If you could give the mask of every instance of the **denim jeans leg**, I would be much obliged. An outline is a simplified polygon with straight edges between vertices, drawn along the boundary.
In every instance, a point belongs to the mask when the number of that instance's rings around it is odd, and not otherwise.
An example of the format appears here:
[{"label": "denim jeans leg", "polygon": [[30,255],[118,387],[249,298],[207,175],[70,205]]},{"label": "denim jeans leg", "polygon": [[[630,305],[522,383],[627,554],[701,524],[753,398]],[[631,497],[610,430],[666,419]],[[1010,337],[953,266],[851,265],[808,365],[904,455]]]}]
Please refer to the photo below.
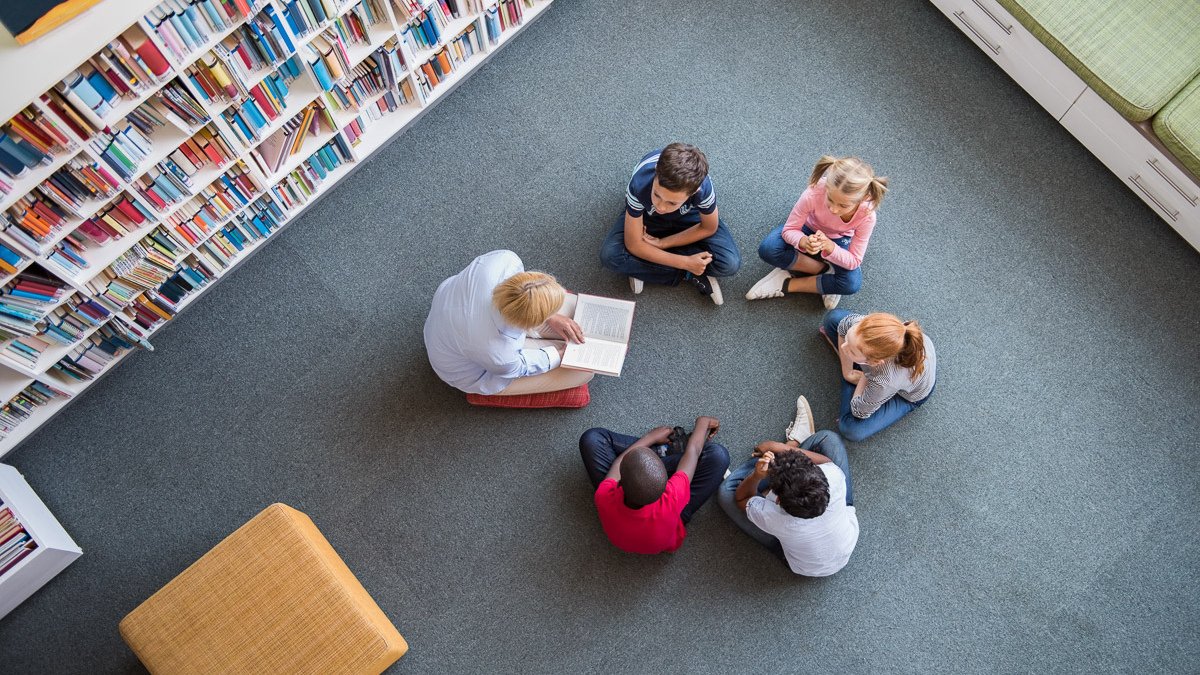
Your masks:
[{"label": "denim jeans leg", "polygon": [[777,538],[763,531],[750,521],[745,512],[737,506],[734,496],[740,484],[752,473],[758,458],[752,458],[733,471],[729,477],[724,480],[719,489],[717,496],[718,502],[722,509],[733,522],[745,533],[757,542],[770,550],[778,556],[783,557],[782,548]]},{"label": "denim jeans leg", "polygon": [[579,440],[579,446],[582,460],[593,488],[598,489],[617,457],[635,442],[638,438],[614,432],[607,429],[597,427],[588,430],[582,434]]},{"label": "denim jeans leg", "polygon": [[801,444],[801,448],[826,456],[842,471],[846,480],[846,505],[853,505],[852,491],[848,455],[844,444],[838,434],[829,430],[821,430],[813,434]]},{"label": "denim jeans leg", "polygon": [[705,445],[698,460],[697,466],[690,484],[690,500],[681,513],[681,517],[685,525],[689,523],[695,512],[717,491],[722,482],[724,473],[729,465],[729,456],[725,447],[720,444],[710,442]]},{"label": "denim jeans leg", "polygon": [[624,240],[624,213],[610,230],[601,248],[601,263],[607,269],[628,276],[632,276],[646,282],[672,286],[678,284],[684,277],[684,271],[647,261],[633,255],[626,248]]},{"label": "denim jeans leg", "polygon": [[742,263],[740,252],[730,232],[723,221],[719,220],[717,231],[707,238],[696,243],[704,249],[711,253],[713,257],[704,274],[715,277],[727,277],[732,276],[738,272]]},{"label": "denim jeans leg", "polygon": [[831,263],[832,272],[816,275],[817,292],[821,294],[852,295],[860,290],[862,282],[861,268],[845,269]]},{"label": "denim jeans leg", "polygon": [[836,348],[839,339],[838,328],[839,323],[852,312],[844,309],[835,309],[826,313],[821,326],[824,333]]},{"label": "denim jeans leg", "polygon": [[[916,408],[918,406],[898,396],[894,396],[887,401],[866,419],[857,418],[850,412],[848,400],[844,392],[843,399],[845,410],[839,421],[839,431],[846,441],[859,442],[886,428]],[[850,396],[853,396],[853,385],[844,382],[843,390],[850,386]]]},{"label": "denim jeans leg", "polygon": [[763,261],[779,269],[790,270],[799,257],[800,252],[785,241],[781,235],[785,225],[781,224],[767,235],[759,245],[758,254]]}]

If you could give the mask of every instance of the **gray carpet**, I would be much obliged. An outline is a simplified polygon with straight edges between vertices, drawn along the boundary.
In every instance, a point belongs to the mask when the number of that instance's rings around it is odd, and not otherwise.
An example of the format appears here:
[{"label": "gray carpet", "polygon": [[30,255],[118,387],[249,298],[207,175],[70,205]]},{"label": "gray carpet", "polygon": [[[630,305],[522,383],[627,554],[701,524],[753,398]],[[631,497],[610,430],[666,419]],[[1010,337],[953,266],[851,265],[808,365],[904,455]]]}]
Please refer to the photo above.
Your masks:
[{"label": "gray carpet", "polygon": [[[156,352],[137,355],[9,457],[85,551],[84,556],[0,623],[0,670],[6,673],[144,673],[116,630],[125,614],[261,508],[279,500],[309,513],[412,646],[389,673],[549,673],[894,672],[898,673],[1195,672],[1200,669],[1198,496],[1200,256],[927,2],[558,0],[548,13],[420,122],[161,334]],[[787,215],[820,153],[860,154],[893,180],[865,263],[865,288],[842,306],[918,318],[938,345],[940,382],[929,405],[850,451],[862,535],[850,565],[831,579],[796,578],[709,505],[699,512],[680,551],[650,558],[625,554],[606,543],[575,448],[579,433],[597,424],[632,433],[710,413],[723,421],[721,437],[739,462],[758,440],[780,439],[798,394],[807,394],[822,428],[837,416],[838,362],[815,331],[823,312],[816,297],[747,303],[740,297],[769,268],[754,255],[760,238]],[[688,288],[649,287],[639,299],[634,341],[621,379],[596,378],[592,404],[583,410],[514,412],[472,408],[437,380],[425,361],[420,331],[433,289],[479,253],[506,246],[576,290],[627,297],[626,281],[599,268],[598,246],[620,207],[629,172],[643,153],[674,140],[696,143],[708,153],[720,208],[747,260],[718,309]]]}]

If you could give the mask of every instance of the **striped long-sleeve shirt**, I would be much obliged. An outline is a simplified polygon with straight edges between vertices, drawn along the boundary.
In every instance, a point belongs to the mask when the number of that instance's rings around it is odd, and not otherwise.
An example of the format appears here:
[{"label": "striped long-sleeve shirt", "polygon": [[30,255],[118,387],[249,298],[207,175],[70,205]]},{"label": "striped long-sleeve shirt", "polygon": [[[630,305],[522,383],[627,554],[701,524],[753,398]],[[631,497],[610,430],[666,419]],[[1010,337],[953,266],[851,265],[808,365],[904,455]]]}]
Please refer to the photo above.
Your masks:
[{"label": "striped long-sleeve shirt", "polygon": [[[903,367],[892,361],[887,361],[879,365],[860,364],[867,383],[862,392],[851,400],[851,411],[854,416],[861,419],[867,418],[894,396],[898,395],[911,402],[920,402],[933,390],[936,374],[936,353],[932,342],[928,335],[924,334],[925,359],[923,373],[913,382],[911,369]],[[838,335],[844,339],[848,330],[865,317],[861,314],[849,314],[838,323]]]}]

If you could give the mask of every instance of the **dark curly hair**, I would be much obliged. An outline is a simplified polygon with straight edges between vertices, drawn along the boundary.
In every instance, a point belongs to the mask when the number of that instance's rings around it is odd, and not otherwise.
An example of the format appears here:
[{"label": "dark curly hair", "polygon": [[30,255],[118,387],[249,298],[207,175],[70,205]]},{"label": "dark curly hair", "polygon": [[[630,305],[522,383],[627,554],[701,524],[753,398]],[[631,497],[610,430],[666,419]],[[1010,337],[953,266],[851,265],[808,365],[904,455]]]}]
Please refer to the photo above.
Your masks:
[{"label": "dark curly hair", "polygon": [[824,513],[828,505],[830,497],[828,481],[823,471],[808,458],[804,453],[794,450],[776,454],[772,463],[769,478],[770,489],[779,499],[780,506],[789,514],[797,518],[808,519],[818,517]]}]

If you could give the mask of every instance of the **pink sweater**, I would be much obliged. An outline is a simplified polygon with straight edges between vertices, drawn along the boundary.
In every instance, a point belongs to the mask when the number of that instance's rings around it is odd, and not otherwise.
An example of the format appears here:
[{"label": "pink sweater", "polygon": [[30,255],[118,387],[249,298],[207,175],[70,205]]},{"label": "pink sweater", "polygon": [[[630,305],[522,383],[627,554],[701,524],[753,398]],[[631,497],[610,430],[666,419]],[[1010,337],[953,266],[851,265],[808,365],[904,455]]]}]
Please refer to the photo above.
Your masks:
[{"label": "pink sweater", "polygon": [[826,194],[825,179],[821,178],[816,185],[808,187],[802,194],[786,221],[782,236],[787,243],[799,249],[799,241],[804,235],[802,228],[805,224],[813,231],[821,231],[832,239],[848,236],[852,238],[848,250],[837,246],[831,254],[821,253],[822,258],[844,269],[855,269],[861,265],[876,219],[873,205],[867,198],[862,202],[849,223],[831,213],[825,203]]}]

